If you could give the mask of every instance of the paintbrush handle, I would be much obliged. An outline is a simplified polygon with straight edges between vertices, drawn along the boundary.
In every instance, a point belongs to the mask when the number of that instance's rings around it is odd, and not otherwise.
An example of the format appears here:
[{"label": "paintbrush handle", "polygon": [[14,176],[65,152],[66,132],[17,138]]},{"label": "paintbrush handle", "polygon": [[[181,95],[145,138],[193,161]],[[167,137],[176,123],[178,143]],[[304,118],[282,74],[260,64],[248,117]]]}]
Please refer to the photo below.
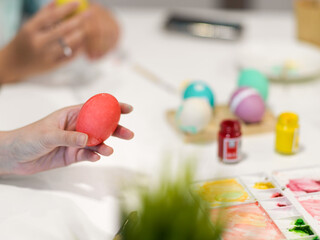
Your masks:
[{"label": "paintbrush handle", "polygon": [[122,235],[123,231],[127,228],[128,224],[132,224],[130,225],[133,226],[137,223],[138,219],[138,216],[136,211],[133,211],[135,212],[131,212],[128,216],[127,219],[126,219],[116,235],[115,236],[113,240],[120,240],[122,239]]},{"label": "paintbrush handle", "polygon": [[122,235],[118,234],[112,239],[115,240],[121,240],[121,236]]}]

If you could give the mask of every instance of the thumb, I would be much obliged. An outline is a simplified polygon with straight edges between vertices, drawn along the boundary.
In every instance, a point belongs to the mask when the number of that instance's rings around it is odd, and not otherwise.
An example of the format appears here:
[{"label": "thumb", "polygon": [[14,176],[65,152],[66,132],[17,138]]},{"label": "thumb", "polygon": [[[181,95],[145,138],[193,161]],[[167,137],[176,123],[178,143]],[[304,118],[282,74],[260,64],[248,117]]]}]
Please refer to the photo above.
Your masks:
[{"label": "thumb", "polygon": [[87,143],[88,139],[88,135],[84,133],[73,131],[65,131],[61,130],[56,136],[54,141],[57,146],[79,147],[85,147]]}]

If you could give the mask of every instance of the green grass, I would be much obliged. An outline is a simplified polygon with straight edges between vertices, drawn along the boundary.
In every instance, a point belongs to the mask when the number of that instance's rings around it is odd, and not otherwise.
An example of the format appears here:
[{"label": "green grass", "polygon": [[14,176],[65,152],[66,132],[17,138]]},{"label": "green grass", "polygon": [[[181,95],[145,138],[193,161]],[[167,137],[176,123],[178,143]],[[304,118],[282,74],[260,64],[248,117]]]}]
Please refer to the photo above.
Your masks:
[{"label": "green grass", "polygon": [[213,225],[210,220],[210,210],[208,205],[198,196],[190,193],[190,189],[193,179],[193,175],[190,166],[186,170],[173,180],[164,175],[160,185],[156,190],[140,191],[141,207],[137,213],[132,213],[127,221],[128,212],[123,212],[123,222],[127,222],[121,230],[121,240],[181,240],[213,240],[220,239],[221,234],[223,229],[223,225],[219,216],[214,217],[216,220]]}]

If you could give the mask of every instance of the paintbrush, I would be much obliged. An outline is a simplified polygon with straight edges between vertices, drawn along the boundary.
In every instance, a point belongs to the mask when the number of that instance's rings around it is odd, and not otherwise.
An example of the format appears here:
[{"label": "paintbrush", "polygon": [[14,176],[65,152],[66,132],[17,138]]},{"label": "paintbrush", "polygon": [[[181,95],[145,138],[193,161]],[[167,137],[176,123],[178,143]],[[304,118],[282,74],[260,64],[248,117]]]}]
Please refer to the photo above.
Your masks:
[{"label": "paintbrush", "polygon": [[120,240],[122,239],[122,235],[124,231],[125,231],[128,226],[128,225],[132,225],[129,227],[134,227],[136,224],[138,220],[138,215],[137,211],[133,211],[135,212],[131,212],[125,220],[124,222],[113,239],[114,240]]},{"label": "paintbrush", "polygon": [[158,86],[162,88],[168,92],[176,95],[180,93],[179,92],[173,85],[168,83],[149,70],[142,66],[138,64],[134,64],[133,66],[133,70],[140,75],[146,79],[152,82]]}]

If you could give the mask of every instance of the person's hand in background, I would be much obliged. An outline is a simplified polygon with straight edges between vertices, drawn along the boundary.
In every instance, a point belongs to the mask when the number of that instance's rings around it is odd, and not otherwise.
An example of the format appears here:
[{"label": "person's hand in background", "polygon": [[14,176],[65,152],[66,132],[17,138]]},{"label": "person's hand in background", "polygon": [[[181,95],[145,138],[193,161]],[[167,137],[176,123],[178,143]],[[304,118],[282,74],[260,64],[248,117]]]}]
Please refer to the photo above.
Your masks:
[{"label": "person's hand in background", "polygon": [[[69,61],[73,58],[83,49],[85,36],[83,25],[86,20],[90,15],[90,11],[86,11],[80,14],[68,18],[78,7],[79,2],[72,2],[62,6],[56,6],[53,2],[38,12],[35,16],[25,23],[12,41],[4,48],[0,52],[0,83],[10,83],[53,69],[62,64]],[[60,45],[62,40],[72,51],[71,56],[66,56],[64,52],[63,46]]]},{"label": "person's hand in background", "polygon": [[[85,161],[89,161],[94,162],[99,160],[101,155],[108,156],[113,153],[113,149],[103,143],[97,146],[91,147],[86,147],[88,137],[86,134],[75,131],[77,118],[82,105],[77,106],[69,107],[56,111],[43,119],[27,126],[16,130],[5,132],[0,132],[0,175],[10,174],[21,175],[28,175],[43,171],[66,166],[76,162]],[[119,124],[113,135],[113,136],[128,140],[133,138],[133,132]],[[132,106],[121,103],[121,113],[126,114],[132,112]]]},{"label": "person's hand in background", "polygon": [[115,47],[119,39],[120,31],[119,26],[112,14],[112,13],[98,4],[92,3],[89,8],[91,15],[85,22],[85,29],[86,37],[85,50],[88,57],[93,60],[98,59],[105,55],[108,52]]}]

